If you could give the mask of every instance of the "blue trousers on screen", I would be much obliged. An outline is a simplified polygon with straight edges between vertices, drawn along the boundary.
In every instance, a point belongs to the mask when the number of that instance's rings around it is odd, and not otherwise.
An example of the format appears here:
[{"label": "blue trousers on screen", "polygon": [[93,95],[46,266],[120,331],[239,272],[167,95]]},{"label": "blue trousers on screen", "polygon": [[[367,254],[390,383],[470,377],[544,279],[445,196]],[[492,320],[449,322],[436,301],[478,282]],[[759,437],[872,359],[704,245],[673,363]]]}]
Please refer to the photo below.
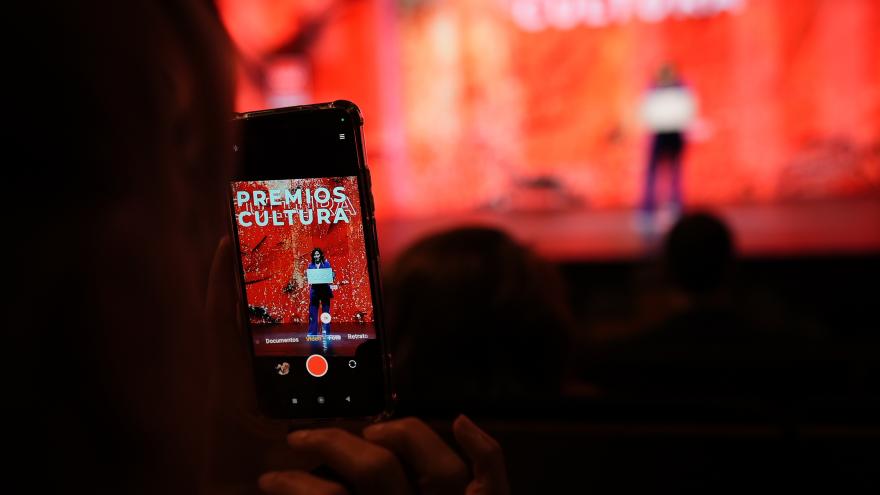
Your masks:
[{"label": "blue trousers on screen", "polygon": [[325,334],[329,334],[330,330],[330,324],[323,324],[320,320],[320,313],[319,308],[323,305],[323,312],[330,314],[330,297],[326,296],[314,296],[310,298],[308,335],[318,335],[318,324],[321,323],[322,333]]}]

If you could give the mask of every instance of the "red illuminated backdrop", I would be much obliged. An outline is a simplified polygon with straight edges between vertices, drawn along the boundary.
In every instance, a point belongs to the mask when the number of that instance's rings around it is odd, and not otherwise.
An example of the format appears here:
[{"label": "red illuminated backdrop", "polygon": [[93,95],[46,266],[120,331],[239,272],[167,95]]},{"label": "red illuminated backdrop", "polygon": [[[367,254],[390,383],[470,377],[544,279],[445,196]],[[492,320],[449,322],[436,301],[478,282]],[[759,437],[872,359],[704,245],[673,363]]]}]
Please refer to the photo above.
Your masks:
[{"label": "red illuminated backdrop", "polygon": [[[320,223],[313,216],[309,225],[300,224],[297,214],[293,214],[294,223],[289,225],[283,212],[294,207],[289,205],[265,206],[260,211],[276,213],[282,225],[276,225],[270,220],[266,226],[253,225],[245,227],[238,225],[238,232],[248,305],[264,308],[268,314],[279,323],[308,323],[309,289],[305,274],[313,247],[321,248],[334,270],[336,287],[331,305],[334,322],[372,322],[374,318],[366,258],[359,197],[355,177],[336,179],[300,179],[289,181],[238,182],[233,184],[233,199],[238,191],[247,191],[253,198],[253,191],[309,189],[343,187],[348,199],[344,206],[349,214],[349,222]],[[236,208],[236,214],[246,210],[246,204]],[[362,312],[361,321],[355,316]]]},{"label": "red illuminated backdrop", "polygon": [[[373,173],[378,214],[387,218],[469,210],[521,194],[521,184],[543,179],[559,184],[566,193],[588,207],[630,207],[637,203],[642,185],[647,138],[636,114],[640,99],[660,64],[674,62],[699,101],[698,119],[692,130],[684,168],[685,199],[688,204],[751,203],[878,194],[880,167],[880,2],[869,0],[477,0],[418,1],[364,0],[306,2],[219,0],[220,11],[243,55],[240,110],[264,107],[272,101],[323,101],[346,97],[364,109],[369,158]],[[289,100],[267,99],[267,79],[275,90],[287,81]]]}]

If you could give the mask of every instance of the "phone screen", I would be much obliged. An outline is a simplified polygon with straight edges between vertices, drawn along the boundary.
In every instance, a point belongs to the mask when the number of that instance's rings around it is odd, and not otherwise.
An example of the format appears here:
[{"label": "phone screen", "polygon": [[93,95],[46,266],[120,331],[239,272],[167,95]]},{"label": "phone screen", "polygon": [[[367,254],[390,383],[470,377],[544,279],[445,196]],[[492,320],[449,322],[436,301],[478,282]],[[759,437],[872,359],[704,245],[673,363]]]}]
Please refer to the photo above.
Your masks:
[{"label": "phone screen", "polygon": [[238,252],[239,284],[242,291],[244,322],[248,328],[258,395],[265,414],[280,418],[308,418],[376,416],[386,409],[387,383],[382,349],[379,301],[377,252],[368,173],[363,163],[358,116],[338,108],[308,109],[255,115],[238,121],[240,140],[236,147],[244,172],[230,183],[230,200],[234,234]]}]

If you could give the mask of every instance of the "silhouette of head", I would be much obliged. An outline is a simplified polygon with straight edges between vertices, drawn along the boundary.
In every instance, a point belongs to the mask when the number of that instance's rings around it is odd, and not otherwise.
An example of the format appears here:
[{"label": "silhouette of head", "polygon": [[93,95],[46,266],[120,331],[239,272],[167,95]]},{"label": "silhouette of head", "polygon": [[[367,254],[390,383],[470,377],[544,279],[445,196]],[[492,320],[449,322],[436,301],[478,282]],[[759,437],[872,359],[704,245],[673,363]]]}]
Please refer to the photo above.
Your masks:
[{"label": "silhouette of head", "polygon": [[677,84],[679,80],[678,74],[674,65],[670,63],[665,63],[659,69],[656,76],[657,83],[661,86],[669,86]]},{"label": "silhouette of head", "polygon": [[479,403],[545,397],[558,391],[566,339],[571,319],[566,296],[560,276],[553,268],[504,233],[490,227],[459,228],[424,238],[408,249],[392,267],[386,282],[387,310],[397,375],[401,380],[398,387],[402,400],[413,398],[417,403],[467,404],[470,408]]},{"label": "silhouette of head", "polygon": [[[44,404],[64,404],[64,435],[27,442],[64,460],[53,473],[67,486],[99,493],[200,493],[206,466],[216,458],[211,437],[219,390],[213,352],[217,329],[209,324],[203,310],[209,270],[218,241],[228,229],[218,205],[228,200],[228,178],[232,176],[230,116],[233,110],[234,66],[226,35],[209,3],[197,0],[170,2],[100,0],[27,6],[22,22],[37,42],[27,57],[34,62],[13,94],[30,108],[15,124],[24,137],[17,144],[28,152],[14,167],[24,176],[17,184],[52,184],[52,201],[40,202],[16,231],[30,253],[12,268],[17,292],[23,294],[20,319],[10,323],[26,341],[11,348],[41,349],[41,357],[56,367],[27,374],[34,392],[42,390],[64,370],[64,387],[53,387]],[[45,280],[64,280],[64,294],[44,303]],[[22,430],[50,432],[58,418],[52,418],[43,425]],[[15,187],[13,202],[25,201],[29,188]],[[10,400],[18,404],[38,404],[33,400]],[[36,369],[23,360],[22,369]]]},{"label": "silhouette of head", "polygon": [[723,284],[725,276],[735,256],[732,233],[722,220],[709,213],[694,213],[683,216],[668,233],[664,245],[664,256],[666,267],[675,283],[686,292],[697,294],[709,292],[718,288]]}]

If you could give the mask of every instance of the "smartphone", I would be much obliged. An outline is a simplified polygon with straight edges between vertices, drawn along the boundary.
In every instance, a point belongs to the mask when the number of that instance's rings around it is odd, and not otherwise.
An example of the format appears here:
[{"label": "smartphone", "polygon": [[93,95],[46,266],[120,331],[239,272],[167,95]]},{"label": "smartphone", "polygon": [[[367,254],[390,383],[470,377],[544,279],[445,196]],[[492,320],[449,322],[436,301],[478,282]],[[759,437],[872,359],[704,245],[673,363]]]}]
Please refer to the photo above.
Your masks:
[{"label": "smartphone", "polygon": [[385,348],[379,268],[379,256],[370,173],[366,163],[362,130],[363,118],[356,104],[346,101],[335,102],[242,113],[234,117],[235,137],[233,152],[239,167],[229,186],[230,221],[235,247],[242,324],[246,326],[258,401],[264,415],[278,419],[383,418],[391,413],[390,367]]}]

